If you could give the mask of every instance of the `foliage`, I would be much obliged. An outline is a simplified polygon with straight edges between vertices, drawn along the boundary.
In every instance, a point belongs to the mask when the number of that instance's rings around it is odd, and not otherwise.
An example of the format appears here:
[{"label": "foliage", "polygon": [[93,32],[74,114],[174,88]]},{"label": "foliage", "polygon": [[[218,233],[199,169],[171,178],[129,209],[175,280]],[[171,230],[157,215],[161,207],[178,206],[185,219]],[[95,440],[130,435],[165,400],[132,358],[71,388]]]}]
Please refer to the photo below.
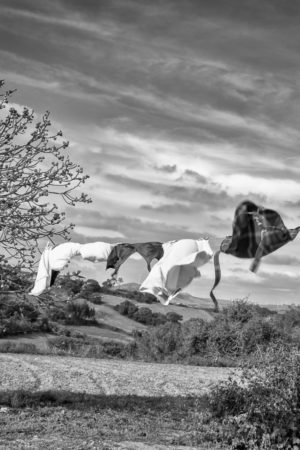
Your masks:
[{"label": "foliage", "polygon": [[128,317],[142,324],[155,326],[163,324],[167,322],[174,322],[176,323],[182,320],[182,316],[174,312],[169,312],[165,315],[161,313],[153,313],[151,309],[147,307],[141,307],[139,308],[134,304],[128,300],[126,300],[120,304],[115,306],[115,308],[119,313]]},{"label": "foliage", "polygon": [[108,289],[118,286],[123,282],[123,279],[121,277],[117,278],[117,275],[112,275],[112,276],[102,283],[102,287]]},{"label": "foliage", "polygon": [[48,314],[50,319],[52,321],[67,325],[71,325],[93,323],[95,322],[95,312],[94,308],[91,308],[85,300],[71,300],[73,301],[61,302],[57,303],[49,308]]},{"label": "foliage", "polygon": [[[9,258],[14,258],[24,267],[31,267],[39,239],[47,237],[51,240],[56,236],[66,238],[74,225],[64,225],[64,213],[59,211],[58,206],[49,199],[57,197],[72,206],[79,202],[91,202],[86,194],[74,195],[73,191],[84,182],[88,176],[83,174],[83,169],[78,165],[71,162],[67,153],[68,142],[61,140],[62,132],[51,133],[50,112],[45,113],[40,120],[36,121],[34,112],[25,107],[21,111],[10,105],[10,98],[14,91],[10,90],[0,94],[0,172],[1,176],[0,195],[0,241],[2,248],[2,256]],[[5,83],[0,80],[0,89]],[[0,263],[6,262],[2,259]]]},{"label": "foliage", "polygon": [[[158,326],[154,329],[149,329],[135,334],[136,348],[136,354],[140,357],[150,360],[154,357],[154,360],[184,362],[203,365],[235,365],[240,358],[249,358],[258,351],[263,352],[276,342],[292,342],[291,329],[289,334],[277,323],[277,315],[265,316],[265,311],[261,312],[260,308],[242,301],[232,303],[230,307],[219,313],[215,320],[207,322],[201,319],[191,319],[182,323],[176,322],[180,329],[180,334],[176,326],[176,332],[180,337],[175,350],[167,350],[174,347],[172,342],[167,342],[168,339],[173,339],[169,326],[170,317],[178,318],[169,312],[165,317],[166,321],[159,324],[154,322]],[[157,351],[158,335],[165,341],[162,347],[166,353],[163,355],[162,350]],[[133,317],[136,321],[137,313]]]},{"label": "foliage", "polygon": [[47,317],[40,311],[38,307],[32,304],[28,303],[27,299],[21,296],[13,297],[6,296],[2,294],[0,297],[0,337],[13,335],[38,331],[50,331],[50,326]]},{"label": "foliage", "polygon": [[50,350],[53,354],[66,355],[66,354],[78,357],[97,358],[125,358],[127,355],[127,344],[116,342],[102,342],[98,339],[94,339],[84,336],[78,337],[68,336],[57,336],[48,340]]},{"label": "foliage", "polygon": [[80,296],[85,298],[88,299],[90,295],[94,293],[98,293],[102,292],[102,289],[100,285],[97,280],[91,279],[87,279],[83,284],[80,291]]},{"label": "foliage", "polygon": [[7,291],[17,291],[15,290],[26,292],[33,283],[33,277],[31,272],[22,269],[18,266],[13,266],[8,263],[5,258],[0,256],[0,292]]},{"label": "foliage", "polygon": [[232,378],[216,386],[211,394],[209,403],[212,414],[216,417],[220,418],[222,426],[222,438],[226,443],[230,444],[232,449],[249,449],[253,450],[264,449],[298,449],[300,442],[300,356],[297,349],[282,345],[271,346],[266,353],[261,356],[254,367],[244,367],[241,378]]},{"label": "foliage", "polygon": [[84,283],[84,277],[80,275],[80,271],[76,272],[69,273],[68,271],[66,274],[59,275],[57,279],[55,284],[57,287],[65,289],[68,293],[70,295],[74,295],[80,292]]}]

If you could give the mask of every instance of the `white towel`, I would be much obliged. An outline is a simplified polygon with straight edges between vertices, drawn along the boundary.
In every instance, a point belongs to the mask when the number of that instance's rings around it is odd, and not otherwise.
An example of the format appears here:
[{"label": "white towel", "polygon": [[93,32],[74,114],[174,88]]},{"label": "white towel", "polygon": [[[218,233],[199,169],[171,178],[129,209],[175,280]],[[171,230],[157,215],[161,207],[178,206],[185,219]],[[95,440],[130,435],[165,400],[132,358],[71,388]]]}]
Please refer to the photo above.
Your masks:
[{"label": "white towel", "polygon": [[152,268],[149,274],[140,287],[140,291],[150,293],[156,296],[163,305],[168,305],[173,298],[184,288],[190,284],[194,278],[202,276],[197,268],[203,265],[211,259],[213,252],[207,239],[201,239],[197,240],[189,239],[184,239],[175,242],[170,245],[166,246],[163,258],[156,263]]},{"label": "white towel", "polygon": [[67,265],[73,257],[80,254],[81,244],[77,243],[67,242],[59,245],[52,249],[49,255],[49,264],[51,269],[56,271],[60,271],[67,266]]},{"label": "white towel", "polygon": [[115,244],[111,244],[103,242],[92,242],[94,243],[89,243],[81,245],[80,252],[82,258],[93,262],[103,262],[107,260],[109,255],[111,252]]},{"label": "white towel", "polygon": [[49,262],[49,256],[52,250],[51,251],[51,247],[48,242],[41,256],[39,264],[35,283],[33,288],[30,293],[32,295],[37,296],[43,293],[46,288],[50,286],[51,274],[51,270]]}]

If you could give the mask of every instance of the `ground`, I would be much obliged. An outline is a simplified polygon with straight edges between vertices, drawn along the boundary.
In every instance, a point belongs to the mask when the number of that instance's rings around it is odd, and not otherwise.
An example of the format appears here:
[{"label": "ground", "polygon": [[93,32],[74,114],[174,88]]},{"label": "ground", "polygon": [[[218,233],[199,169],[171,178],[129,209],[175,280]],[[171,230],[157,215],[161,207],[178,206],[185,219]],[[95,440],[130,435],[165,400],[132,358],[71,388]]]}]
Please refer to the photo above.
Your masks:
[{"label": "ground", "polygon": [[[232,369],[168,364],[152,364],[139,362],[18,354],[0,354],[0,431],[0,449],[130,449],[134,450],[147,449],[167,450],[176,449],[216,449],[217,447],[202,444],[200,435],[197,429],[202,408],[201,403],[205,401],[203,396],[214,384],[230,375]],[[24,408],[24,397],[28,394],[32,396],[32,402],[28,401]],[[39,401],[35,405],[34,394],[39,395]]]}]

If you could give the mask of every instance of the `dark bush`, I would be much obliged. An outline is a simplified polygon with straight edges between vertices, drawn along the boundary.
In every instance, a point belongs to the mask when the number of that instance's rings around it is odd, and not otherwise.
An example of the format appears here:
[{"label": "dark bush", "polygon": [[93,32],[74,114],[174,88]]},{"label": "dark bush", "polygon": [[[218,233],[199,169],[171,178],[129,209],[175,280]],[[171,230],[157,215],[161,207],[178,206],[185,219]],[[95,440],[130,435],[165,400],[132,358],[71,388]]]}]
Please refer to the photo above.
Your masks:
[{"label": "dark bush", "polygon": [[146,307],[141,307],[132,315],[133,319],[140,323],[147,325],[152,325],[152,310]]},{"label": "dark bush", "polygon": [[102,289],[100,285],[97,281],[92,279],[87,279],[83,284],[80,291],[80,295],[85,298],[88,298],[91,294],[96,293],[101,293],[102,291]]},{"label": "dark bush", "polygon": [[269,350],[258,359],[256,364],[253,368],[244,367],[242,377],[229,379],[215,387],[210,395],[209,403],[212,414],[221,420],[221,432],[223,442],[230,445],[232,449],[250,449],[254,450],[263,449],[298,449],[300,442],[300,357],[298,349],[281,346],[270,346]]},{"label": "dark bush", "polygon": [[20,266],[13,266],[7,263],[2,255],[0,255],[0,294],[2,290],[3,291],[21,291],[26,292],[34,282],[34,277],[32,273],[28,271],[24,271]]},{"label": "dark bush", "polygon": [[69,324],[75,324],[86,323],[89,319],[94,319],[95,315],[95,311],[94,308],[91,308],[86,301],[72,301],[68,302],[66,307],[67,313],[67,319],[66,323]]},{"label": "dark bush", "polygon": [[167,313],[166,316],[167,321],[168,321],[172,322],[177,323],[182,320],[183,316],[178,314],[175,312],[171,311]]},{"label": "dark bush", "polygon": [[21,297],[20,295],[14,296],[0,295],[0,337],[38,331],[50,331],[51,328],[49,324],[48,319],[38,306],[30,303],[26,297],[26,296]]},{"label": "dark bush", "polygon": [[163,314],[158,312],[156,313],[152,313],[152,325],[155,326],[161,325],[167,322],[167,316]]},{"label": "dark bush", "polygon": [[177,323],[168,322],[164,324],[147,330],[134,332],[135,344],[135,355],[147,361],[155,361],[160,362],[165,360],[168,361],[178,361],[178,352],[180,348],[182,337],[181,325]]},{"label": "dark bush", "polygon": [[65,289],[68,293],[69,295],[73,295],[78,294],[81,290],[84,283],[84,278],[80,275],[80,271],[75,272],[63,274],[64,275],[59,275],[57,279],[56,280],[55,285],[60,288]]},{"label": "dark bush", "polygon": [[88,296],[87,300],[92,303],[96,305],[104,304],[103,303],[102,297],[99,293],[95,292],[89,295]]}]

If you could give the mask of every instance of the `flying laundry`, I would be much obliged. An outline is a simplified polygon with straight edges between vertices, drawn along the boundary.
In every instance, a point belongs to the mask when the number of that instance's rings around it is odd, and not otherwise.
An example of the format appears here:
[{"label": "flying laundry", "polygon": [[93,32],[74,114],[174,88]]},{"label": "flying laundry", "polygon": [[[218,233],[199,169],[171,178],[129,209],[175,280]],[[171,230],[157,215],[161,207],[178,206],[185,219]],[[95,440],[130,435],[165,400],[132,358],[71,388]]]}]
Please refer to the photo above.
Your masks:
[{"label": "flying laundry", "polygon": [[294,229],[287,229],[281,217],[276,211],[259,206],[250,201],[244,201],[236,208],[233,222],[233,226],[232,236],[227,236],[222,242],[219,250],[214,254],[215,276],[215,281],[212,289],[210,295],[215,305],[216,310],[218,310],[218,304],[213,291],[219,283],[221,278],[221,272],[219,258],[221,252],[235,256],[239,258],[255,258],[250,267],[251,271],[256,272],[258,268],[261,258],[275,251],[294,239],[300,230],[300,226]]},{"label": "flying laundry", "polygon": [[148,271],[150,271],[151,267],[150,265],[153,259],[160,260],[164,254],[163,247],[162,243],[158,242],[147,242],[145,243],[122,243],[115,245],[111,253],[108,258],[107,262],[106,269],[113,268],[114,270],[113,276],[117,274],[120,267],[132,254],[136,252],[140,254],[145,260],[147,264]]},{"label": "flying laundry", "polygon": [[60,271],[66,267],[72,258],[79,255],[84,259],[94,262],[101,262],[106,261],[113,248],[114,245],[103,242],[98,242],[83,244],[68,242],[66,243],[60,244],[53,248],[48,243],[41,256],[35,284],[30,294],[38,296],[48,287],[53,285]]},{"label": "flying laundry", "polygon": [[183,239],[178,241],[174,241],[170,243],[163,244],[164,255],[152,268],[149,274],[140,287],[140,291],[150,293],[156,296],[162,304],[167,305],[180,291],[191,283],[193,279],[200,276],[198,268],[203,265],[211,259],[213,252],[209,244],[208,239],[201,239],[197,240],[189,239]]}]

